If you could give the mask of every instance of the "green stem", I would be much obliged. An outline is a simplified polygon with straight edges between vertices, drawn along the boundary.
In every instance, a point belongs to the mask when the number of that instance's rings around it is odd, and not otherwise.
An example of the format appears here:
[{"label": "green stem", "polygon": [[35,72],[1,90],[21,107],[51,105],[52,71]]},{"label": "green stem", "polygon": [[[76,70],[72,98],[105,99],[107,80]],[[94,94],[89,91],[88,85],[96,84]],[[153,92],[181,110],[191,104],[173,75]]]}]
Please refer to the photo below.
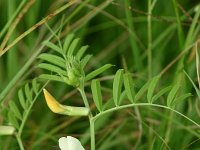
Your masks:
[{"label": "green stem", "polygon": [[[91,150],[95,150],[95,131],[94,122],[96,121],[94,121],[92,113],[90,112],[88,116],[89,118],[90,126],[90,130],[91,144]],[[84,90],[84,82],[81,82],[80,87],[78,89],[81,94],[81,95],[83,99],[83,101],[85,105],[88,109],[90,109],[88,101]]]},{"label": "green stem", "polygon": [[91,150],[95,150],[95,131],[94,120],[93,119],[89,117],[90,125],[90,129],[91,143]]},{"label": "green stem", "polygon": [[170,110],[181,116],[197,126],[199,128],[200,128],[200,124],[199,124],[193,120],[186,116],[180,112],[175,110],[174,109],[167,106],[157,104],[145,103],[138,103],[134,104],[129,104],[125,105],[112,108],[104,111],[100,113],[93,117],[93,119],[94,121],[101,117],[102,116],[108,113],[112,112],[126,108],[128,108],[138,106],[150,106],[162,108],[169,110]]},{"label": "green stem", "polygon": [[172,0],[173,4],[176,17],[177,25],[178,34],[179,44],[180,49],[182,50],[184,41],[184,36],[181,24],[181,21],[178,9],[177,2],[176,0]]},{"label": "green stem", "polygon": [[[81,85],[79,89],[78,87],[78,89],[83,99],[84,104],[89,110],[90,108],[86,95],[84,90],[84,86]],[[91,113],[90,112],[90,114],[91,114]]]},{"label": "green stem", "polygon": [[20,150],[25,150],[20,136],[18,135],[20,134],[16,134],[16,138],[20,148]]},{"label": "green stem", "polygon": [[149,79],[151,78],[152,74],[152,50],[151,52],[152,46],[152,39],[151,24],[151,14],[152,10],[151,5],[151,0],[148,0],[148,13],[147,22],[148,36],[148,47],[147,51],[148,55],[148,75]]},{"label": "green stem", "polygon": [[44,88],[49,82],[48,80],[41,88],[38,92],[36,96],[35,94],[35,97],[31,103],[30,105],[25,112],[24,116],[22,121],[18,132],[18,135],[20,138],[25,124],[27,120],[29,115],[30,115],[31,110],[37,99],[40,94]]}]

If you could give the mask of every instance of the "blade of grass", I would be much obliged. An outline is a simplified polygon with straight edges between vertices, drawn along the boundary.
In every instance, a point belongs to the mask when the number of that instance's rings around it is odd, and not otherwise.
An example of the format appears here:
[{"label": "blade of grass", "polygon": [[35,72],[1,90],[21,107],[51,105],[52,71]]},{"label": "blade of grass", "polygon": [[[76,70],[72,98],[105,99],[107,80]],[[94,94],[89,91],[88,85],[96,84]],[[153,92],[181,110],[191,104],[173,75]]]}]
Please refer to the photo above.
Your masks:
[{"label": "blade of grass", "polygon": [[57,15],[69,7],[77,2],[77,0],[71,0],[71,1],[63,6],[52,13],[50,14],[46,17],[37,23],[33,26],[23,33],[12,42],[6,47],[3,49],[1,48],[0,52],[0,56],[2,56],[4,54],[12,47],[21,40],[25,37],[30,33],[36,29],[40,26],[42,25],[51,19],[55,16]]}]

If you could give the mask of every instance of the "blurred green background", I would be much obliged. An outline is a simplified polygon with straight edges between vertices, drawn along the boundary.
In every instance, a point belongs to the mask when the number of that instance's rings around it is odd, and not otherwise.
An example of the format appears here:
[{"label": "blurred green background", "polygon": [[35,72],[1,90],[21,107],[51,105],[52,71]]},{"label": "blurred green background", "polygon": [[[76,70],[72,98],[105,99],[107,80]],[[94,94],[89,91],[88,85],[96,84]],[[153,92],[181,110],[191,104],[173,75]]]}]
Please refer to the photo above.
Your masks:
[{"label": "blurred green background", "polygon": [[[179,105],[176,109],[190,118],[199,122],[200,113],[199,106],[199,100],[192,85],[183,73],[183,68],[190,75],[194,83],[197,83],[195,49],[193,44],[198,43],[200,27],[200,9],[199,0],[187,0],[183,1],[173,0],[115,0],[93,1],[89,0],[79,1],[73,5],[52,17],[52,18],[31,31],[29,29],[36,25],[35,24],[53,12],[60,10],[69,1],[63,0],[59,0],[55,1],[51,0],[0,0],[0,36],[1,48],[5,40],[8,40],[3,48],[7,48],[20,36],[19,41],[9,48],[7,52],[0,56],[0,95],[1,109],[0,124],[8,124],[6,113],[10,110],[7,104],[11,99],[17,102],[17,90],[26,83],[39,76],[43,71],[36,67],[40,61],[37,57],[37,54],[49,50],[41,45],[43,41],[49,38],[52,34],[48,28],[47,24],[55,31],[63,24],[62,30],[59,37],[61,41],[70,33],[74,32],[76,36],[81,38],[80,45],[89,45],[88,53],[94,56],[86,68],[86,72],[93,70],[107,63],[110,63],[116,66],[104,73],[101,77],[109,77],[102,82],[103,88],[103,98],[105,103],[110,98],[112,87],[112,79],[117,69],[124,68],[133,73],[136,89],[140,89],[142,85],[155,75],[162,73],[162,78],[156,90],[159,91],[161,87],[171,84],[180,83],[182,88],[180,93],[185,93],[189,92],[194,95]],[[105,150],[114,149],[118,150],[143,149],[173,149],[171,150],[199,149],[200,145],[199,136],[200,138],[199,129],[183,118],[167,110],[150,107],[138,107],[141,119],[139,122],[138,117],[134,109],[125,109],[112,114],[107,115],[96,123],[96,150]],[[85,148],[89,149],[90,140],[89,133],[89,125],[87,117],[69,117],[53,114],[46,105],[42,94],[34,104],[23,131],[22,138],[24,143],[25,149],[31,150],[50,149],[58,149],[58,137],[71,135],[80,139]],[[82,101],[78,92],[71,87],[61,83],[54,82],[50,82],[47,87],[55,97],[63,103],[76,106],[82,106]],[[0,150],[15,150],[19,149],[16,139],[12,136],[0,136]],[[95,110],[92,99],[90,87],[86,87],[87,96],[90,100],[91,107]],[[157,102],[161,104],[165,103],[166,96],[165,96]],[[27,36],[22,39],[23,32],[27,32]],[[173,64],[165,70],[170,63]],[[57,41],[53,37],[52,41]],[[180,56],[177,61],[176,56]],[[151,6],[147,5],[150,1]],[[145,100],[145,96],[141,101]]]}]

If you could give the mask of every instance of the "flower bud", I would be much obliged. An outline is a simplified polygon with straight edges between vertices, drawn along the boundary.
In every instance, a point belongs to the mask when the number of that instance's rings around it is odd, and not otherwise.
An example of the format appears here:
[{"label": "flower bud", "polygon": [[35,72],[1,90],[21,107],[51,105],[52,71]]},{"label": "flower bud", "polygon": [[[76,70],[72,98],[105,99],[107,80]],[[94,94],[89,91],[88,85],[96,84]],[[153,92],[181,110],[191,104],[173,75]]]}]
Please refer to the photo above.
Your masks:
[{"label": "flower bud", "polygon": [[81,66],[80,60],[76,59],[76,58],[72,56],[67,58],[68,60],[67,65],[66,63],[67,75],[67,80],[66,78],[67,83],[73,86],[78,87],[80,83],[81,78],[84,77],[84,72]]},{"label": "flower bud", "polygon": [[52,112],[59,114],[73,116],[87,116],[89,113],[89,109],[85,107],[80,107],[68,106],[60,104],[46,89],[43,89],[44,94],[45,98],[46,101],[48,106]]}]

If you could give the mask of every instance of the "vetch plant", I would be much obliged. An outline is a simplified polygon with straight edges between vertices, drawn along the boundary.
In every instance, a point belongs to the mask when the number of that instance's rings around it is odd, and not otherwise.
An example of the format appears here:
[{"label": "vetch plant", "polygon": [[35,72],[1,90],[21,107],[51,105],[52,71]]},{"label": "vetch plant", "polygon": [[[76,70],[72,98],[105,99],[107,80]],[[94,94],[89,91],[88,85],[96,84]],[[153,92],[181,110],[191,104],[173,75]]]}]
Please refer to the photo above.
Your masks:
[{"label": "vetch plant", "polygon": [[68,115],[71,116],[83,116],[88,115],[90,124],[91,144],[91,149],[94,150],[95,148],[95,136],[93,116],[84,90],[85,82],[89,81],[103,72],[113,66],[114,65],[108,64],[104,65],[104,66],[97,69],[85,75],[84,69],[91,57],[91,55],[87,55],[83,57],[84,54],[88,47],[89,46],[83,46],[77,50],[77,46],[79,41],[79,39],[74,39],[74,34],[71,34],[66,37],[63,47],[60,43],[60,47],[46,40],[43,44],[52,49],[56,54],[51,54],[45,53],[41,54],[38,58],[39,58],[46,62],[44,62],[38,65],[38,67],[53,72],[50,74],[44,74],[40,75],[40,78],[57,81],[70,85],[76,88],[77,88],[81,95],[85,106],[85,108],[68,106],[62,105],[59,103],[57,101],[49,92],[44,89],[44,93],[47,104],[51,110],[55,113]]},{"label": "vetch plant", "polygon": [[[155,89],[162,75],[157,75],[151,79],[146,83],[136,92],[134,85],[134,81],[132,80],[131,73],[120,68],[116,73],[113,80],[112,99],[115,105],[110,108],[104,110],[100,80],[96,79],[92,79],[98,75],[113,66],[108,64],[100,68],[85,75],[84,68],[87,64],[92,55],[88,55],[84,56],[87,46],[83,46],[77,50],[78,39],[73,39],[75,34],[71,34],[66,37],[63,47],[60,43],[60,47],[48,41],[44,42],[45,45],[53,50],[56,54],[50,54],[44,53],[39,56],[40,59],[44,60],[38,67],[46,70],[51,71],[50,74],[44,74],[40,75],[40,78],[62,82],[66,84],[70,85],[78,89],[82,97],[85,107],[67,106],[60,104],[48,91],[44,89],[44,93],[47,104],[50,109],[55,113],[67,115],[72,116],[88,116],[90,125],[91,150],[95,150],[95,122],[106,114],[122,109],[133,107],[146,106],[150,106],[162,108],[170,110],[180,115],[200,127],[197,123],[175,110],[174,108],[178,103],[191,96],[191,94],[189,93],[183,95],[179,95],[178,92],[181,86],[175,85],[165,87],[159,91],[155,95]],[[95,116],[92,112],[86,95],[84,90],[86,81],[87,82],[89,81],[92,80],[91,85],[91,90],[94,102],[99,113],[98,112]],[[166,106],[155,103],[160,97],[167,94],[168,93],[167,97]],[[140,102],[142,97],[146,92],[147,98],[147,102]],[[126,98],[128,99],[130,104],[121,105]],[[126,97],[122,97],[123,93],[125,93]],[[62,140],[67,142],[67,139],[62,139]]]},{"label": "vetch plant", "polygon": [[[99,150],[162,149],[167,150],[174,149],[187,150],[199,149],[200,145],[200,108],[200,81],[199,60],[200,6],[197,0],[192,3],[188,1],[179,1],[175,0],[167,1],[147,0],[141,5],[140,1],[125,0],[121,1],[113,0],[97,1],[85,0],[51,1],[21,0],[20,2],[9,0],[1,0],[0,5],[0,59],[0,150],[34,150],[47,149],[88,150]],[[161,6],[167,6],[163,10]]]}]

